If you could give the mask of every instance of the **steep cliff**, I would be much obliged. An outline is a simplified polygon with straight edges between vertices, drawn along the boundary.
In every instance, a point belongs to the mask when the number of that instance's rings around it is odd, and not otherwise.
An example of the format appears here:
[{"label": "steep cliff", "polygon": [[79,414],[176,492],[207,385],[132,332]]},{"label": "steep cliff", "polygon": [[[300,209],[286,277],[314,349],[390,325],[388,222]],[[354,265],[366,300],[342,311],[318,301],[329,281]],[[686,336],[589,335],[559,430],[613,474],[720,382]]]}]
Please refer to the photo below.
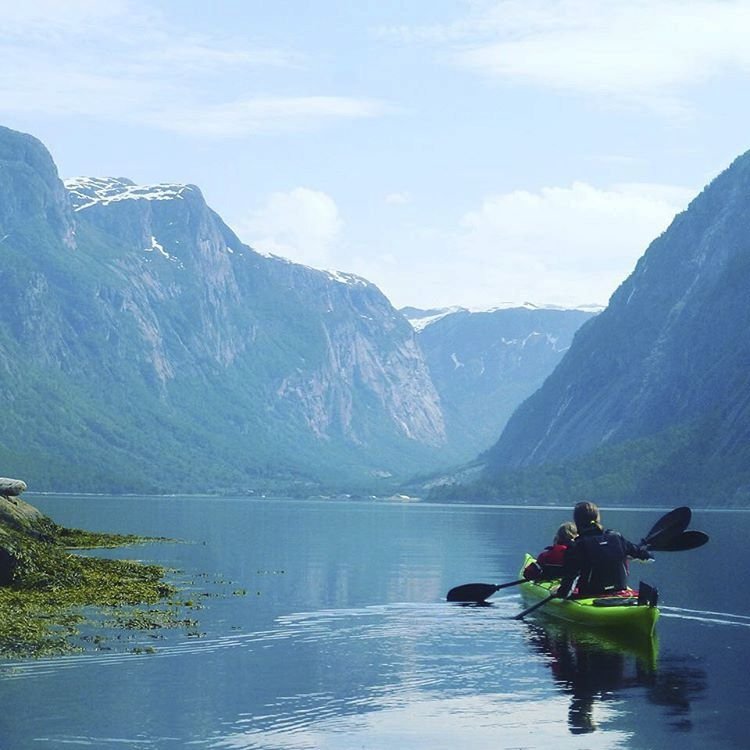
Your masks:
[{"label": "steep cliff", "polygon": [[29,224],[33,223],[36,232],[53,237],[71,248],[75,245],[73,223],[66,192],[59,179],[56,167],[50,155],[41,143],[32,136],[0,127],[0,218],[0,242],[4,242],[14,235],[22,235],[27,232]]},{"label": "steep cliff", "polygon": [[0,461],[29,478],[36,489],[72,488],[113,490],[248,489],[265,477],[338,478],[349,481],[410,472],[425,465],[446,437],[439,401],[409,325],[374,286],[354,276],[319,271],[253,252],[209,209],[197,187],[190,185],[137,186],[127,179],[75,179],[61,185],[50,156],[36,139],[5,129],[0,132],[0,249],[3,259],[0,281],[9,301],[0,312],[0,385],[13,429],[0,437]]},{"label": "steep cliff", "polygon": [[511,468],[556,463],[598,454],[598,473],[618,474],[630,449],[637,454],[648,444],[647,456],[628,468],[633,480],[623,490],[623,495],[665,496],[669,493],[705,500],[706,496],[738,501],[748,495],[750,447],[750,307],[747,290],[750,286],[750,153],[743,155],[709,185],[648,249],[631,275],[614,294],[607,309],[578,332],[569,351],[544,386],[518,409],[488,457],[488,478]]}]

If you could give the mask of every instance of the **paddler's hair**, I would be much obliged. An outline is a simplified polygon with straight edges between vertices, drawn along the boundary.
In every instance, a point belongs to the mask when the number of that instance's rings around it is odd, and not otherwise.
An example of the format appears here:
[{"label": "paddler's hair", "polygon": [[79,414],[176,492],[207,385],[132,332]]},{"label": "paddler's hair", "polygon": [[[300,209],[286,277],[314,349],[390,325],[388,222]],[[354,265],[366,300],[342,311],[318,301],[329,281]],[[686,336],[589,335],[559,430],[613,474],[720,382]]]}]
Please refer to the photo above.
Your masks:
[{"label": "paddler's hair", "polygon": [[600,526],[600,515],[598,507],[594,503],[588,502],[580,502],[575,505],[573,515],[574,521],[579,533],[592,525]]},{"label": "paddler's hair", "polygon": [[560,525],[555,535],[553,542],[554,544],[565,545],[569,545],[577,536],[577,529],[575,524],[569,521],[567,521]]}]

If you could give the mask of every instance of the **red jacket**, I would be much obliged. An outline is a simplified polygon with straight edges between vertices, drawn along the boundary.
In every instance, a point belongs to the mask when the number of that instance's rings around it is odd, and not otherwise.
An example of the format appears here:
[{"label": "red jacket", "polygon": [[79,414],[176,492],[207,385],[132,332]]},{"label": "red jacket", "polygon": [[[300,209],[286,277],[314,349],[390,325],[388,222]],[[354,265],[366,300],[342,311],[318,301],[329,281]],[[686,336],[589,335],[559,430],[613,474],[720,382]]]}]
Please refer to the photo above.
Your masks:
[{"label": "red jacket", "polygon": [[536,580],[540,578],[560,577],[556,576],[545,575],[545,568],[548,566],[555,566],[560,568],[560,574],[563,565],[565,553],[568,547],[565,545],[556,544],[546,548],[537,557],[536,562],[528,566],[524,571],[523,576],[528,580]]},{"label": "red jacket", "polygon": [[563,565],[565,552],[568,548],[567,545],[556,544],[547,548],[537,556],[537,562],[542,565]]}]

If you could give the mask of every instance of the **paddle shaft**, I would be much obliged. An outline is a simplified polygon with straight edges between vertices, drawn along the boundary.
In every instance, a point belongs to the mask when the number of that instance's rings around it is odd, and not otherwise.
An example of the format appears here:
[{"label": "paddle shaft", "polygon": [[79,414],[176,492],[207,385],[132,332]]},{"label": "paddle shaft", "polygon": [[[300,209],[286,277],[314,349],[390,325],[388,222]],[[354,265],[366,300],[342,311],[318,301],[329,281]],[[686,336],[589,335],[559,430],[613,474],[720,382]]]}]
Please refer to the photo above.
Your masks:
[{"label": "paddle shaft", "polygon": [[540,608],[556,597],[556,594],[550,594],[549,596],[542,600],[536,603],[522,612],[515,615],[513,619],[517,620],[521,620],[527,615],[531,613]]}]

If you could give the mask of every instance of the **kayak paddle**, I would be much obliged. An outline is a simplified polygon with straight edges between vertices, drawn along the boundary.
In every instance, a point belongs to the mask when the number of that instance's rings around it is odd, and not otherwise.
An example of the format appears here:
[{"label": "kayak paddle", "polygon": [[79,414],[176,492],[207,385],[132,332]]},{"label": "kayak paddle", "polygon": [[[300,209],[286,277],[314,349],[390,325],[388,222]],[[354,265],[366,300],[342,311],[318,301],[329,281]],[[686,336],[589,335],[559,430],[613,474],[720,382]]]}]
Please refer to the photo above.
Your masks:
[{"label": "kayak paddle", "polygon": [[521,620],[527,615],[533,612],[547,603],[557,596],[555,592],[544,599],[536,603],[530,607],[519,613],[512,618],[516,620]]},{"label": "kayak paddle", "polygon": [[692,550],[705,544],[709,541],[709,537],[705,532],[688,530],[675,537],[668,539],[663,542],[649,543],[648,548],[652,551],[666,552]]},{"label": "kayak paddle", "polygon": [[691,511],[689,507],[683,506],[674,509],[661,517],[642,540],[641,545],[656,549],[654,548],[661,543],[665,543],[684,532],[691,520]]},{"label": "kayak paddle", "polygon": [[447,601],[452,602],[473,602],[480,603],[500,589],[514,586],[523,583],[527,579],[520,579],[512,582],[502,584],[472,583],[462,585],[452,588],[448,593],[446,597]]}]

